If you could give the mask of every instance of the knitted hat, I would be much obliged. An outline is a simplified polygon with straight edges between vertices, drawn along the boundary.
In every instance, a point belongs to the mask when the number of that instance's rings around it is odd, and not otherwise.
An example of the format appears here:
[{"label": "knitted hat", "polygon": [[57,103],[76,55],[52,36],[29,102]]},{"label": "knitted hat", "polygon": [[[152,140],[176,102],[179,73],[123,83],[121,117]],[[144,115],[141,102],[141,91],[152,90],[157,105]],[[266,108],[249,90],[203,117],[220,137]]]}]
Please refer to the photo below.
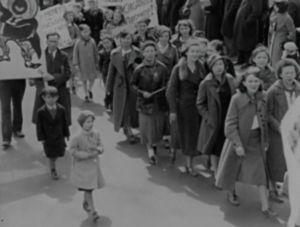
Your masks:
[{"label": "knitted hat", "polygon": [[294,42],[286,42],[283,47],[284,47],[284,50],[293,51],[297,51],[298,49],[298,48]]},{"label": "knitted hat", "polygon": [[157,45],[154,41],[148,40],[144,42],[141,47],[141,52],[142,52],[147,48],[145,47],[152,46],[157,50]]},{"label": "knitted hat", "polygon": [[213,66],[218,60],[223,60],[224,62],[224,57],[221,56],[217,54],[214,54],[210,56],[207,60],[207,64],[210,70],[211,70]]},{"label": "knitted hat", "polygon": [[92,117],[95,121],[95,117],[94,113],[88,110],[85,110],[81,112],[77,120],[81,127],[82,127],[84,123],[88,117]]}]

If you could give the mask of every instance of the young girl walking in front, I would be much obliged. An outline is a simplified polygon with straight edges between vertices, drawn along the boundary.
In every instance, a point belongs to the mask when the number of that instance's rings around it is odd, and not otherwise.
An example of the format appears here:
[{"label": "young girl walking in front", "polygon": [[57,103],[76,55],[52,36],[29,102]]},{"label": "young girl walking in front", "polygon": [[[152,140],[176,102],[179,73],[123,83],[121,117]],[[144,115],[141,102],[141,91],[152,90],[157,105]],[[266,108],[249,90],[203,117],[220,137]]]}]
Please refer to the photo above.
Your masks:
[{"label": "young girl walking in front", "polygon": [[88,102],[93,99],[92,87],[93,87],[95,79],[97,78],[98,62],[98,55],[97,46],[94,40],[90,37],[91,31],[88,25],[83,24],[79,26],[80,32],[80,39],[76,43],[74,48],[73,59],[73,63],[75,70],[78,74],[82,84],[85,96],[85,101]]},{"label": "young girl walking in front", "polygon": [[72,139],[71,146],[70,150],[73,157],[72,167],[71,174],[71,182],[77,187],[79,191],[83,191],[84,193],[83,208],[93,220],[93,221],[97,221],[100,217],[95,209],[93,198],[93,190],[98,189],[104,187],[104,179],[102,173],[101,174],[99,155],[103,154],[104,150],[103,146],[100,139],[100,134],[92,128],[95,120],[95,115],[90,111],[84,110],[78,118],[78,122],[82,128],[81,132],[80,132]]}]

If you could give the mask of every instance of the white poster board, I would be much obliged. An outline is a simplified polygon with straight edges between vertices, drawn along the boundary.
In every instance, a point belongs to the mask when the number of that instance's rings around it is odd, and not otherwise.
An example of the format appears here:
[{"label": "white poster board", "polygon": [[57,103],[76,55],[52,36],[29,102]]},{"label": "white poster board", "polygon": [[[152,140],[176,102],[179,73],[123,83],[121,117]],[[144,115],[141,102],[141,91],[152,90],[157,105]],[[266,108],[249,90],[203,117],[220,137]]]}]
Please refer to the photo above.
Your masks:
[{"label": "white poster board", "polygon": [[56,5],[54,6],[46,9],[40,12],[41,16],[42,36],[42,40],[45,45],[46,43],[46,35],[50,33],[57,32],[60,36],[59,48],[62,49],[68,47],[72,45],[72,41],[68,30],[67,24],[63,16],[67,8],[65,5]]},{"label": "white poster board", "polygon": [[7,5],[13,2],[1,1],[0,24],[0,80],[10,79],[39,78],[46,70],[46,65],[44,53],[44,44],[42,41],[42,34],[41,19],[39,11],[39,7],[37,1],[30,1],[30,4],[23,8],[18,8],[18,12],[12,12],[15,8]]},{"label": "white poster board", "polygon": [[300,97],[298,97],[293,105],[286,114],[281,123],[281,131],[283,143],[285,159],[287,164],[288,174],[288,183],[291,211],[290,217],[287,225],[293,227],[297,225],[300,226],[300,195],[299,197],[300,189]]}]

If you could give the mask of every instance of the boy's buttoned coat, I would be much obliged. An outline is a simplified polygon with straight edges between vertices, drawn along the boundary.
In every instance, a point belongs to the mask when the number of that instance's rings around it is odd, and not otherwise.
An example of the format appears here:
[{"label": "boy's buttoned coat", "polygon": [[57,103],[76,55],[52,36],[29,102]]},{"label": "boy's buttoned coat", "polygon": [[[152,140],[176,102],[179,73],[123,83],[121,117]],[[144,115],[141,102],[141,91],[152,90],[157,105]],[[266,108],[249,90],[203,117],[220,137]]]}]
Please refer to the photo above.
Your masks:
[{"label": "boy's buttoned coat", "polygon": [[[210,154],[214,145],[218,142],[217,139],[218,133],[220,129],[221,123],[221,106],[219,94],[217,92],[217,88],[218,84],[214,80],[211,72],[202,82],[199,87],[198,95],[197,100],[197,106],[198,110],[202,117],[202,122],[199,135],[198,146],[198,150],[204,154]],[[231,91],[231,95],[234,95],[236,92],[235,86],[234,79],[230,74],[226,74],[226,78],[228,82]]]},{"label": "boy's buttoned coat", "polygon": [[[120,47],[112,51],[111,58],[108,75],[106,83],[106,91],[114,94],[113,100],[114,120],[114,128],[117,133],[122,126],[123,117],[126,101],[128,98],[131,115],[131,126],[136,129],[139,125],[138,118],[138,113],[136,109],[137,96],[131,89],[129,84],[131,80],[134,69],[137,65],[135,62],[137,58],[140,58],[140,53],[139,48],[133,47],[126,67],[124,67],[122,52],[122,48]],[[126,76],[128,79],[128,85],[127,81]]]},{"label": "boy's buttoned coat", "polygon": [[257,93],[255,101],[251,100],[248,94],[239,92],[233,96],[229,107],[227,117],[225,123],[225,135],[227,139],[224,145],[218,169],[216,185],[223,189],[231,191],[235,188],[235,186],[242,161],[242,157],[237,156],[235,149],[242,146],[245,150],[245,155],[247,155],[248,138],[249,139],[253,122],[254,116],[257,115],[259,126],[261,133],[261,151],[264,152],[268,141],[267,116],[267,107],[265,98],[265,94],[261,93],[262,92]]},{"label": "boy's buttoned coat", "polygon": [[[269,171],[271,180],[278,182],[283,182],[284,175],[287,170],[285,159],[284,157],[282,140],[280,130],[280,124],[289,107],[288,106],[287,99],[284,88],[282,84],[281,80],[279,80],[272,86],[271,86],[267,93],[268,120],[269,126],[269,137],[270,142],[269,149],[267,153],[267,164]],[[299,83],[295,80],[295,88],[294,90],[297,98],[300,94],[300,87]]]}]

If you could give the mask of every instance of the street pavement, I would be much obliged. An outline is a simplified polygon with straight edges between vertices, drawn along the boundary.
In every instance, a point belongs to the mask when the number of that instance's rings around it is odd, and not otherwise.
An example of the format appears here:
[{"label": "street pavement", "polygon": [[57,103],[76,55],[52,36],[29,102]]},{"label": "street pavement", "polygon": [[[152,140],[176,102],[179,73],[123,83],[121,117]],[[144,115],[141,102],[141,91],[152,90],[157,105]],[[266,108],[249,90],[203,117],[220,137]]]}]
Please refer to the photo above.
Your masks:
[{"label": "street pavement", "polygon": [[11,149],[6,151],[0,150],[0,227],[119,227],[190,227],[194,226],[209,227],[274,227],[283,226],[289,215],[289,205],[287,201],[282,205],[272,204],[273,209],[279,214],[278,219],[265,219],[261,212],[261,207],[256,188],[239,185],[237,192],[242,201],[240,207],[234,207],[226,201],[226,193],[215,188],[211,173],[204,168],[205,158],[201,157],[195,160],[200,176],[194,179],[182,172],[184,164],[184,158],[180,154],[174,167],[168,166],[168,151],[159,145],[159,164],[151,167],[148,163],[146,148],[141,144],[131,145],[126,142],[123,133],[114,133],[111,116],[106,113],[103,105],[104,91],[97,80],[94,89],[94,103],[84,103],[80,84],[77,96],[72,96],[72,118],[73,123],[70,130],[73,136],[81,129],[76,120],[81,110],[90,109],[96,114],[95,129],[100,132],[102,141],[105,147],[105,152],[101,157],[101,166],[106,182],[106,187],[94,193],[95,203],[101,218],[95,225],[88,217],[82,208],[83,193],[77,191],[69,182],[71,162],[71,155],[67,152],[65,157],[58,161],[58,170],[62,179],[54,182],[49,175],[48,162],[44,155],[41,144],[37,142],[35,128],[31,122],[31,118],[36,88],[28,86],[23,104],[24,116],[24,132],[27,136],[23,139],[13,139]]}]

